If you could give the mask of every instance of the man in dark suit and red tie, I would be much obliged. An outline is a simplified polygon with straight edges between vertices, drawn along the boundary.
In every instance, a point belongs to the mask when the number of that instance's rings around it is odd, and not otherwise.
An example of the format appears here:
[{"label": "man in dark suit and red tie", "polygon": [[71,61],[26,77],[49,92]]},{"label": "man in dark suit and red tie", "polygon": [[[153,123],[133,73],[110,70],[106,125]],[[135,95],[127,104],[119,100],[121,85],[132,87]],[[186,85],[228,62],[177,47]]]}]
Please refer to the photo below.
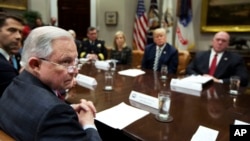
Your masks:
[{"label": "man in dark suit and red tie", "polygon": [[9,85],[13,78],[19,74],[18,72],[20,68],[20,63],[21,55],[19,54],[19,50],[21,47],[22,31],[24,24],[23,20],[20,18],[16,16],[5,13],[0,13],[0,98],[4,91],[7,86]]},{"label": "man in dark suit and red tie", "polygon": [[227,32],[221,31],[217,33],[213,36],[212,43],[212,48],[207,51],[197,52],[194,59],[193,60],[189,65],[187,69],[187,74],[198,74],[206,76],[211,76],[213,77],[213,81],[219,83],[229,83],[230,81],[230,77],[235,75],[240,77],[241,81],[241,83],[240,81],[241,86],[247,86],[248,84],[248,72],[245,65],[243,58],[237,54],[232,52],[227,51],[228,45],[229,47],[230,36]]},{"label": "man in dark suit and red tie", "polygon": [[153,31],[153,37],[154,43],[152,43],[146,46],[145,48],[144,55],[142,61],[142,66],[141,64],[142,69],[151,69],[155,71],[159,71],[160,70],[162,65],[167,65],[168,69],[168,73],[175,74],[177,70],[178,62],[178,50],[169,44],[167,42],[166,30],[163,28],[158,28]]}]

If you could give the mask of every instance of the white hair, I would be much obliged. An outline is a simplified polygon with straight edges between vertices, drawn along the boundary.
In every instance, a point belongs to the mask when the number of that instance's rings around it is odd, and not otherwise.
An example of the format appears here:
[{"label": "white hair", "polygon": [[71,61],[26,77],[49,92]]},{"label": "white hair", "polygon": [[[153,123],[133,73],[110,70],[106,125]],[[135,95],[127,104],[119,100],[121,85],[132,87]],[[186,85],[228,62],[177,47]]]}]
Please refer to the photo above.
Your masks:
[{"label": "white hair", "polygon": [[26,39],[23,46],[22,56],[22,60],[21,61],[23,66],[26,66],[29,60],[29,58],[33,57],[42,58],[46,58],[51,54],[53,50],[52,45],[52,41],[56,39],[64,37],[74,40],[71,34],[65,30],[54,26],[41,26],[43,27],[39,27],[32,30]]}]

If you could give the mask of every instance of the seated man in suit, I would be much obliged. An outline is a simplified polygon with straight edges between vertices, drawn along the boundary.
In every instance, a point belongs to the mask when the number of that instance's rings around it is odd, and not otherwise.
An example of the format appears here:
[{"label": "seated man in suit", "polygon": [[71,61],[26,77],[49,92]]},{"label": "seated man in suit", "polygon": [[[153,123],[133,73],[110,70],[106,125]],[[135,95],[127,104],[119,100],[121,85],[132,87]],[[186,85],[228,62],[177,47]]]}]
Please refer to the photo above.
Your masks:
[{"label": "seated man in suit", "polygon": [[81,99],[79,104],[74,104],[70,105],[59,99],[56,90],[62,90],[72,88],[74,81],[74,76],[78,73],[77,66],[78,59],[77,58],[78,54],[74,39],[70,33],[60,28],[53,26],[43,26],[32,30],[24,42],[24,47],[22,53],[22,61],[24,69],[12,82],[6,89],[0,100],[0,128],[16,140],[31,141],[37,140],[52,141],[100,141],[101,139],[95,127],[94,120],[96,110],[92,102],[87,100]]},{"label": "seated man in suit", "polygon": [[19,50],[21,47],[22,34],[22,30],[24,25],[24,23],[22,19],[16,16],[5,13],[0,13],[0,97],[6,88],[11,82],[13,78],[17,76],[19,74],[18,72],[20,69],[20,65],[21,55],[19,54]]},{"label": "seated man in suit", "polygon": [[226,50],[229,46],[230,36],[227,32],[222,31],[215,34],[212,40],[212,48],[207,51],[197,52],[194,59],[193,60],[188,66],[187,70],[187,74],[198,74],[207,76],[208,75],[213,77],[214,82],[221,83],[229,83],[229,78],[232,76],[236,75],[240,77],[241,79],[241,86],[247,86],[248,82],[248,73],[242,57],[237,54],[230,52]]},{"label": "seated man in suit", "polygon": [[168,69],[168,73],[176,74],[178,63],[178,50],[169,44],[167,42],[166,30],[163,28],[156,28],[153,33],[153,37],[154,43],[150,44],[145,47],[144,55],[142,61],[142,69],[152,69],[155,71],[159,71],[162,65],[167,65]]},{"label": "seated man in suit", "polygon": [[93,27],[89,27],[87,30],[87,35],[88,39],[84,39],[82,46],[82,47],[79,51],[79,57],[82,58],[87,58],[91,60],[106,60],[107,58],[107,50],[105,46],[105,41],[99,40],[97,38],[97,29]]}]

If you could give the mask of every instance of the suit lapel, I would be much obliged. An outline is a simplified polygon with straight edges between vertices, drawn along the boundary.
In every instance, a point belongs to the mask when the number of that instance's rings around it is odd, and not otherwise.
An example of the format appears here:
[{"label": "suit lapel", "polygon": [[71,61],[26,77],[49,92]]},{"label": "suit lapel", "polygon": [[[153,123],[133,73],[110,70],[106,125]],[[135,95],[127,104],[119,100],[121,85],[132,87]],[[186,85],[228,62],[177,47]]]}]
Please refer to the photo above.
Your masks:
[{"label": "suit lapel", "polygon": [[217,77],[221,75],[221,73],[225,72],[225,69],[229,67],[225,67],[228,65],[229,61],[229,57],[227,52],[224,52],[223,56],[221,57],[220,61],[217,66],[216,68],[215,75]]},{"label": "suit lapel", "polygon": [[[209,71],[209,62],[211,51],[207,51],[209,52],[205,53],[204,57],[203,55],[204,61],[204,66],[207,66],[205,67],[203,68],[207,70],[204,71],[208,73]],[[202,61],[201,59],[200,61]]]},{"label": "suit lapel", "polygon": [[170,49],[171,48],[167,47],[167,43],[162,51],[159,62],[160,67],[162,64],[162,62],[167,62],[164,60],[169,60],[167,59],[171,56],[167,55],[170,53]]}]

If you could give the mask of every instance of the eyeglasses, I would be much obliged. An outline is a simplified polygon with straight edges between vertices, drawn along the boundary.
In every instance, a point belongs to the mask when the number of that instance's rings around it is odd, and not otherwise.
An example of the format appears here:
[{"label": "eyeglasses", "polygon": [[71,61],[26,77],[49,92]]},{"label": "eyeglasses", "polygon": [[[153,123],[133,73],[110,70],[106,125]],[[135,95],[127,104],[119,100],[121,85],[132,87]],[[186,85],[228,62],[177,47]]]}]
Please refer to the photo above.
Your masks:
[{"label": "eyeglasses", "polygon": [[68,74],[69,73],[71,73],[75,72],[76,68],[77,69],[78,60],[77,57],[74,61],[74,65],[72,65],[68,66],[56,63],[48,60],[44,58],[38,58],[44,61],[48,62],[55,65],[62,66],[67,69]]}]

